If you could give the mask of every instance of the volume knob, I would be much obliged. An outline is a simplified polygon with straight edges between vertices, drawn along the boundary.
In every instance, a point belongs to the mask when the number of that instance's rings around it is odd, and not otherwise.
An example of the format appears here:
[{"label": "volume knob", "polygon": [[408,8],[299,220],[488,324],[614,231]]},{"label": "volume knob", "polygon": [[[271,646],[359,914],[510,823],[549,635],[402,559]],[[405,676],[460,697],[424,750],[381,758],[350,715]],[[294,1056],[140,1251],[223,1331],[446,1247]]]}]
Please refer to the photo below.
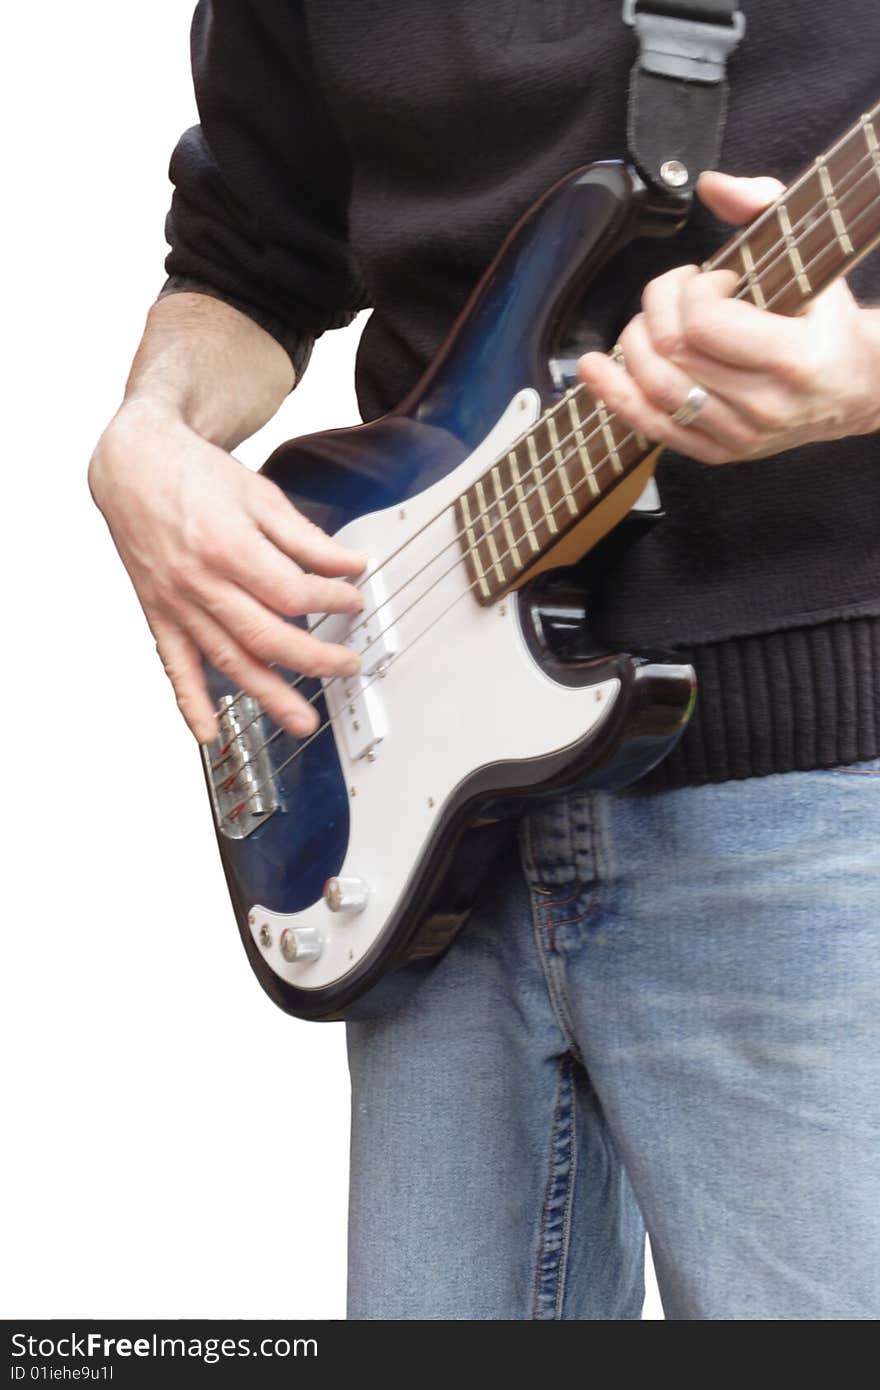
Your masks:
[{"label": "volume knob", "polygon": [[328,879],[324,887],[324,899],[328,908],[335,913],[344,912],[357,913],[365,908],[369,893],[368,885],[360,877],[333,877]]},{"label": "volume knob", "polygon": [[318,931],[312,927],[300,927],[296,928],[287,928],[282,931],[279,942],[281,953],[285,960],[292,963],[317,959],[321,955],[323,943]]}]

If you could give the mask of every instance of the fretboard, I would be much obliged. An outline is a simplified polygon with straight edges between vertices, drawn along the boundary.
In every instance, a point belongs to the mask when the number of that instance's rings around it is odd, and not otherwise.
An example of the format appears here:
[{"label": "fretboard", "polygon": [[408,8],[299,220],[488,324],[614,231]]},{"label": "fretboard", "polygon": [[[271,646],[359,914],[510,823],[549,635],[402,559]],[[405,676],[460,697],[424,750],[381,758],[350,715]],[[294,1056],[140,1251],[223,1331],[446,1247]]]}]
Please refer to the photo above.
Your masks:
[{"label": "fretboard", "polygon": [[[505,455],[457,500],[456,517],[475,597],[489,605],[524,579],[578,527],[584,527],[603,502],[609,530],[614,523],[611,496],[657,448],[592,396],[583,384],[570,389]],[[836,278],[845,274],[880,241],[880,102],[786,189],[775,203],[703,265],[704,270],[731,269],[739,276],[735,294],[775,313],[793,315]]]}]

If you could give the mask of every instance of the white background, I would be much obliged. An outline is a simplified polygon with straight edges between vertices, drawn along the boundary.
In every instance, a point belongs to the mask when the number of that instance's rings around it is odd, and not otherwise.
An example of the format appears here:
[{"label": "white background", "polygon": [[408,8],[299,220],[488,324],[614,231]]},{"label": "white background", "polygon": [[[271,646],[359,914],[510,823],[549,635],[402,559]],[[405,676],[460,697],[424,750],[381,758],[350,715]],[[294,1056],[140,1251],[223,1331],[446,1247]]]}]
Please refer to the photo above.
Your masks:
[{"label": "white background", "polygon": [[[181,131],[196,120],[188,64],[189,4],[156,0],[149,6],[47,1],[14,8],[0,108],[5,139],[3,265],[5,502],[2,541],[5,592],[2,766],[6,901],[2,979],[3,1081],[1,1316],[344,1317],[348,1085],[342,1025],[311,1025],[287,1018],[264,997],[245,960],[226,896],[195,745],[180,719],[133,592],[86,488],[86,467],[93,444],[117,404],[147,308],[162,284],[168,156]],[[322,338],[303,384],[269,426],[238,452],[253,467],[288,436],[357,420],[352,380],[358,326]],[[662,1317],[653,1285],[645,1316]]]}]

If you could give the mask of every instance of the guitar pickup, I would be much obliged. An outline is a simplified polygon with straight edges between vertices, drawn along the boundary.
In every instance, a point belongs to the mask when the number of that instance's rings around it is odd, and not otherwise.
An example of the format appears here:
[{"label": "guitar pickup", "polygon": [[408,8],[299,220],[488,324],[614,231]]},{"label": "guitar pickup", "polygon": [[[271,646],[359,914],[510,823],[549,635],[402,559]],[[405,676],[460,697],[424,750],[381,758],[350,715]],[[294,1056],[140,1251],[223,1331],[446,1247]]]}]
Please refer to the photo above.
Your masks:
[{"label": "guitar pickup", "polygon": [[349,634],[342,642],[357,652],[361,660],[361,669],[357,676],[325,682],[325,696],[335,729],[352,761],[364,758],[375,760],[377,747],[389,733],[379,686],[386,669],[398,651],[398,641],[383,575],[377,571],[360,585],[364,600],[363,611],[352,619]]},{"label": "guitar pickup", "polygon": [[387,665],[398,650],[394,619],[382,571],[378,570],[367,578],[360,587],[364,600],[362,612],[353,619],[350,637],[344,640],[344,645],[352,647],[361,658],[361,677],[371,677],[378,672],[380,667]]},{"label": "guitar pickup", "polygon": [[341,739],[352,762],[365,757],[371,761],[375,759],[377,747],[387,735],[387,726],[381,701],[377,692],[370,683],[375,677],[359,675],[347,679],[326,690],[327,701],[336,732]]}]

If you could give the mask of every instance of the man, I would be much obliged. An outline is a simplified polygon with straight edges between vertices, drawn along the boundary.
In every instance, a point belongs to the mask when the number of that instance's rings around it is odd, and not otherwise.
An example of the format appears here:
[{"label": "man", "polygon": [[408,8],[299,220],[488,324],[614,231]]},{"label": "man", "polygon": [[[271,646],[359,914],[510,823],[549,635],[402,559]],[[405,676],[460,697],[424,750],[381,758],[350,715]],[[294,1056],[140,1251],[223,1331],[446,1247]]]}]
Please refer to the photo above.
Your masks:
[{"label": "man", "polygon": [[[678,1318],[872,1318],[878,1316],[878,838],[874,829],[880,796],[880,316],[839,283],[794,321],[731,299],[731,276],[695,272],[722,236],[712,217],[743,223],[775,197],[776,182],[704,175],[700,208],[657,272],[656,247],[626,253],[651,282],[621,341],[626,367],[589,353],[579,365],[585,381],[631,424],[669,447],[658,476],[668,519],[619,564],[596,595],[595,622],[613,643],[680,651],[697,666],[701,698],[679,749],[647,780],[627,793],[572,793],[524,820],[519,847],[494,869],[473,919],[404,1011],[348,1028],[353,1092],[350,1314],[394,1318],[636,1318],[641,1310],[644,1226],[650,1231],[666,1315]],[[545,187],[578,163],[625,154],[626,85],[634,49],[615,4],[371,4],[215,0],[196,9],[193,56],[201,122],[174,151],[168,287],[151,312],[120,410],[96,448],[89,481],[134,583],[186,720],[199,740],[214,738],[214,713],[200,673],[203,654],[296,734],[313,728],[314,714],[269,664],[326,676],[350,669],[351,654],[282,622],[281,614],[357,610],[360,558],[309,526],[270,482],[241,468],[226,452],[270,417],[304,369],[314,337],[372,304],[358,359],[358,395],[366,419],[394,405],[418,377],[511,223]],[[741,174],[791,176],[876,100],[879,18],[872,0],[747,7],[749,33],[734,61],[722,163]],[[876,259],[851,280],[862,301],[878,295]],[[697,382],[708,395],[692,424],[674,418]]]}]

